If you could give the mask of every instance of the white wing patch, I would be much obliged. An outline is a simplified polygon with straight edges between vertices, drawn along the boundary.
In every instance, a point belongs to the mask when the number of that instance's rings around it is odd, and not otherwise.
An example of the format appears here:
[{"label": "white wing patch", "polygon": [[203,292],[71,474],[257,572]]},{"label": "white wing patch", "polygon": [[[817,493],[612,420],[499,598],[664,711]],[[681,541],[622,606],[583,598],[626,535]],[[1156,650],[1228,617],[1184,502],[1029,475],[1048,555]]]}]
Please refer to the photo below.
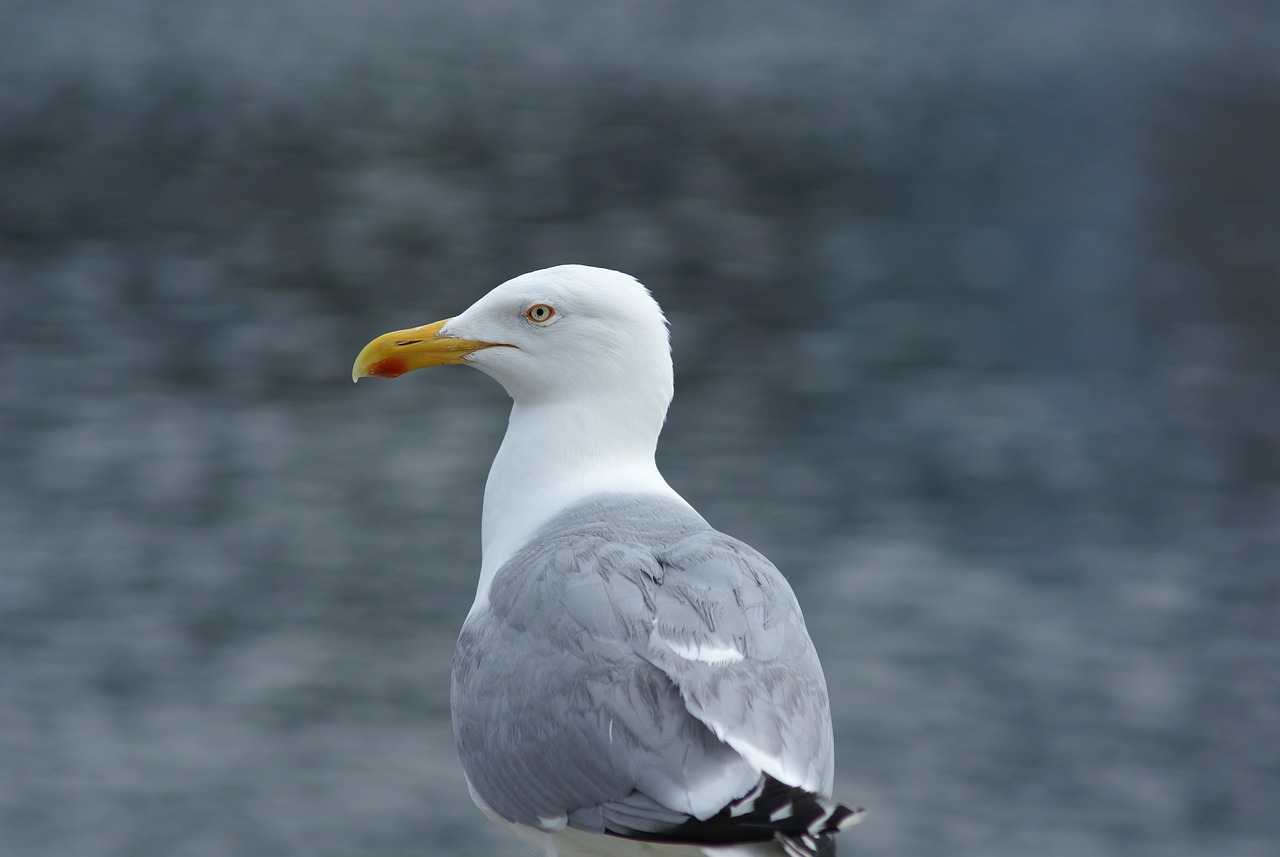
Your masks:
[{"label": "white wing patch", "polygon": [[675,640],[664,637],[659,630],[655,637],[677,656],[687,660],[700,662],[713,666],[726,666],[741,662],[745,658],[745,654],[733,644],[727,645],[694,639],[686,640]]},{"label": "white wing patch", "polygon": [[778,756],[764,751],[744,739],[727,734],[714,723],[705,721],[716,735],[746,760],[752,766],[782,782],[815,793],[823,793],[823,786],[812,762],[802,769],[794,764],[788,765],[784,759]]}]

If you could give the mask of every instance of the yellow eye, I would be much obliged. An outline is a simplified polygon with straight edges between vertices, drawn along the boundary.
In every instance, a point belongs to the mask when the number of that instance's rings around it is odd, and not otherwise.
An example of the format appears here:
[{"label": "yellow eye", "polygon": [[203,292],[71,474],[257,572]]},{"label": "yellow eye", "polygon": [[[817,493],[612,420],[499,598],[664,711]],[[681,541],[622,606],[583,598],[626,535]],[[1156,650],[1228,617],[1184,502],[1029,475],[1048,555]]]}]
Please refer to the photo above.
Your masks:
[{"label": "yellow eye", "polygon": [[543,323],[548,321],[554,316],[555,312],[554,308],[546,304],[539,303],[532,306],[525,311],[525,317],[530,321],[537,323]]}]

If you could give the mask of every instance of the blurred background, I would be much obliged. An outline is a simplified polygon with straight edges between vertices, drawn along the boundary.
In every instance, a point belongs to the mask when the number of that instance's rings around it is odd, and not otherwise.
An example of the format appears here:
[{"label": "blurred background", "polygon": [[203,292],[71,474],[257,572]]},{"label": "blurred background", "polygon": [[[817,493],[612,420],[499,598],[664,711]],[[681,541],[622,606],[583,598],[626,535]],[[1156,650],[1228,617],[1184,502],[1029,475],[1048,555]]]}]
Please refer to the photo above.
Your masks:
[{"label": "blurred background", "polygon": [[351,386],[348,367],[373,335],[455,314],[501,280],[546,265],[579,261],[632,272],[653,289],[673,323],[678,392],[659,457],[668,478],[714,525],[755,545],[787,572],[804,606],[832,688],[841,798],[872,810],[841,853],[905,856],[1272,855],[1280,838],[1280,44],[1280,5],[1259,0],[988,0],[615,2],[240,0],[0,0],[0,853],[22,857],[373,857],[525,853],[471,807],[453,749],[446,694],[453,643],[474,592],[482,482],[505,425],[506,397],[488,378],[458,368]]}]

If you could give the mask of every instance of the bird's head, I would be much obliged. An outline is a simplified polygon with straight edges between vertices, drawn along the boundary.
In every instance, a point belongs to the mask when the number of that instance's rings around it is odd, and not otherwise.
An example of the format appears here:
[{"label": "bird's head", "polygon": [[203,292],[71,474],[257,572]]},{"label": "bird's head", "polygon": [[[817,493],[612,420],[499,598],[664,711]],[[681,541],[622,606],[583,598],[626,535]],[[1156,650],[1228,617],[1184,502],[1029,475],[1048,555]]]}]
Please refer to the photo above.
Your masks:
[{"label": "bird's head", "polygon": [[669,339],[663,313],[647,290],[632,277],[615,271],[578,265],[565,265],[525,274],[499,285],[458,316],[420,327],[386,333],[364,347],[353,366],[353,380],[368,376],[394,377],[419,368],[450,364],[469,364],[498,380],[517,403],[535,405],[588,398],[599,402],[622,398],[644,401],[664,414],[673,392]]}]

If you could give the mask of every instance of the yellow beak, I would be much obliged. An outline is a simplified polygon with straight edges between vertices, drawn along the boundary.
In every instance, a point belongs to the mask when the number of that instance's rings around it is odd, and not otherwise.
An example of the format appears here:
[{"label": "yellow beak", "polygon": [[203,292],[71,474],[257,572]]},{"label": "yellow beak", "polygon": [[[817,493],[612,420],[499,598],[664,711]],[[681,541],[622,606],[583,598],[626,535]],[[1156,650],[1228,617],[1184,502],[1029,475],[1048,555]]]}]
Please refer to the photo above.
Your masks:
[{"label": "yellow beak", "polygon": [[393,378],[416,369],[433,366],[465,363],[468,356],[476,351],[505,344],[482,341],[462,339],[440,334],[440,330],[450,319],[445,319],[420,327],[390,332],[371,340],[361,351],[355,361],[352,372],[353,382],[367,376]]}]

